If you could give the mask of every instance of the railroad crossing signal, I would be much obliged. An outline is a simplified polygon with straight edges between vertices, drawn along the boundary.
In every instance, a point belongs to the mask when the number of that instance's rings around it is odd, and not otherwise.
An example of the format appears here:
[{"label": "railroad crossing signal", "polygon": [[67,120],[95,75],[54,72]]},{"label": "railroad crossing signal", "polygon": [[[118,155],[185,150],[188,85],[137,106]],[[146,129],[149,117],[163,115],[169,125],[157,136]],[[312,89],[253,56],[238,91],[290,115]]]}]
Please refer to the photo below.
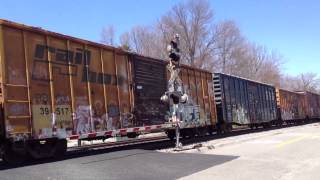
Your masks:
[{"label": "railroad crossing signal", "polygon": [[171,43],[167,46],[167,50],[169,54],[169,56],[171,63],[176,63],[174,64],[178,63],[179,65],[181,54],[180,56],[180,51],[179,46],[178,48],[180,42],[180,38],[178,34],[177,33],[174,37],[174,39],[169,42]]},{"label": "railroad crossing signal", "polygon": [[170,73],[170,78],[168,82],[168,89],[165,93],[161,98],[161,102],[169,103],[170,107],[170,112],[171,116],[170,118],[172,123],[176,123],[176,149],[181,149],[182,145],[179,140],[180,134],[180,125],[179,110],[182,104],[186,103],[188,100],[188,95],[183,92],[182,80],[179,76],[180,70],[180,56],[181,58],[179,46],[180,40],[180,39],[178,34],[176,34],[167,47],[168,55],[170,59],[170,63],[168,64],[167,68]]}]

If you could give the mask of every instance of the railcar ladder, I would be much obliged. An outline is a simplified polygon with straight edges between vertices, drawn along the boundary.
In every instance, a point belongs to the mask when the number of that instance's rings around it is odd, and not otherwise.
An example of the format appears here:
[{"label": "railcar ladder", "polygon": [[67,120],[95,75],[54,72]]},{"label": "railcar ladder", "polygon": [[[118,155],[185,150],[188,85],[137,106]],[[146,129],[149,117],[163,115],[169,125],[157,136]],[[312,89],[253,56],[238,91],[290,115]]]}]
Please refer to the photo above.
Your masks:
[{"label": "railcar ladder", "polygon": [[27,99],[8,99],[4,98],[5,100],[4,104],[27,104],[28,108],[28,114],[24,114],[10,115],[5,114],[5,118],[9,119],[29,119],[29,127],[30,131],[26,132],[22,132],[25,133],[31,133],[32,131],[32,127],[31,110],[31,104],[30,98],[29,87],[28,85],[14,84],[4,84],[6,89],[6,87],[14,87],[21,88],[28,92]]},{"label": "railcar ladder", "polygon": [[213,81],[214,95],[215,103],[218,104],[216,105],[221,104],[222,100],[222,94],[220,80],[220,76],[216,74],[214,74]]}]

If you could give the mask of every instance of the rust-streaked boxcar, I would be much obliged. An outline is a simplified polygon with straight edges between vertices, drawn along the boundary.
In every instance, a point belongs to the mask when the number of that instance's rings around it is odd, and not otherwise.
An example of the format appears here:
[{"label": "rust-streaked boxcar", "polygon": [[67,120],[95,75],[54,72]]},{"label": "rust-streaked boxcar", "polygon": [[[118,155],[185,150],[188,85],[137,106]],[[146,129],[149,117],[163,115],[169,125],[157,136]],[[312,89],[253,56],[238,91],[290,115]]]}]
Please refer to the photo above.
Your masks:
[{"label": "rust-streaked boxcar", "polygon": [[131,127],[130,114],[133,104],[130,86],[131,82],[130,66],[127,53],[120,50],[62,35],[13,23],[2,21],[0,30],[1,38],[1,69],[2,101],[4,113],[6,137],[16,139],[25,138],[40,139],[54,137],[65,138],[76,134],[80,135],[100,131]]},{"label": "rust-streaked boxcar", "polygon": [[[161,97],[167,89],[167,81],[170,75],[166,68],[168,62],[141,56],[134,55],[132,59],[134,60],[134,74],[133,72],[134,80],[135,106],[134,111],[139,125],[148,124],[156,124],[163,123],[168,120],[168,106],[160,101],[159,97]],[[208,71],[197,69],[187,66],[182,65],[180,73],[184,92],[189,95],[188,102],[182,106],[181,115],[183,120],[182,127],[185,128],[189,128],[211,126],[216,126],[216,115],[214,98],[212,86],[212,74]]]},{"label": "rust-streaked boxcar", "polygon": [[[34,152],[43,149],[58,152],[66,151],[66,138],[75,139],[83,139],[106,138],[111,136],[136,135],[142,131],[163,130],[172,126],[167,121],[168,107],[160,102],[161,95],[166,91],[168,71],[166,69],[166,61],[145,57],[116,48],[36,28],[3,20],[0,20],[0,60],[1,106],[0,137],[3,151],[11,153],[10,149],[19,144],[19,148],[24,148],[32,151],[31,154],[43,154],[47,152]],[[185,90],[189,95],[190,100],[185,106],[182,114],[186,127],[197,127],[214,126],[216,122],[215,104],[213,98],[211,73],[186,66],[182,66],[182,77]],[[49,147],[43,148],[48,143]]]},{"label": "rust-streaked boxcar", "polygon": [[187,127],[192,127],[196,126],[203,127],[210,126],[211,128],[215,128],[217,121],[215,104],[214,100],[213,87],[212,75],[210,72],[189,67],[190,66],[181,66],[181,77],[185,93],[189,96],[187,103],[183,105],[183,119],[185,123],[184,126]]},{"label": "rust-streaked boxcar", "polygon": [[238,77],[224,74],[220,73],[215,73],[213,79],[214,83],[215,101],[216,101],[218,118],[219,125],[224,125],[229,124],[257,126],[262,125],[266,125],[277,120],[276,111],[276,100],[275,89],[273,86]]},{"label": "rust-streaked boxcar", "polygon": [[279,110],[279,118],[284,121],[288,123],[293,122],[303,121],[306,117],[306,107],[305,94],[300,92],[294,92],[282,89],[276,89],[277,95],[277,103]]},{"label": "rust-streaked boxcar", "polygon": [[305,96],[306,112],[307,117],[310,119],[320,119],[320,95],[318,94],[313,93],[309,92],[304,92]]}]

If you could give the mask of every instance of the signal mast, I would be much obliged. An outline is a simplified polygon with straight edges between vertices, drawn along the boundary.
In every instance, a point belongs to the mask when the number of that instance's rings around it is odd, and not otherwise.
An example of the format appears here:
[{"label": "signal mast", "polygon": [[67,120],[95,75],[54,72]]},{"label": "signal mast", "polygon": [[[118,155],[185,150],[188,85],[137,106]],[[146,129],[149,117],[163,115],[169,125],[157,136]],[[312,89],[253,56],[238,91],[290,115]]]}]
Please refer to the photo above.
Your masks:
[{"label": "signal mast", "polygon": [[181,58],[179,46],[180,40],[179,34],[176,34],[173,39],[167,47],[168,54],[170,59],[168,66],[167,64],[167,69],[170,73],[170,78],[168,81],[168,86],[167,90],[163,96],[161,97],[161,101],[164,102],[169,103],[170,111],[170,115],[169,120],[171,120],[171,122],[175,123],[176,131],[176,149],[180,149],[182,148],[182,144],[180,142],[180,128],[181,116],[179,113],[179,108],[188,101],[188,95],[183,92],[182,81],[180,77],[179,78],[180,68],[180,56]]}]

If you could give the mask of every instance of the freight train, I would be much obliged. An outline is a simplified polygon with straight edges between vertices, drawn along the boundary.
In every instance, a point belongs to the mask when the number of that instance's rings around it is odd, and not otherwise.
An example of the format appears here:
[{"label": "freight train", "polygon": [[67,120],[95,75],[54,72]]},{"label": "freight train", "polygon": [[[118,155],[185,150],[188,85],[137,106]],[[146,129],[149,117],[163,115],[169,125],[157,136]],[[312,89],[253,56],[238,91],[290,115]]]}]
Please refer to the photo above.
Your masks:
[{"label": "freight train", "polygon": [[[145,132],[165,131],[171,140],[175,137],[174,122],[170,122],[169,106],[161,102],[160,98],[167,89],[167,83],[169,75],[166,69],[167,61],[146,57],[117,48],[104,45],[4,20],[0,20],[0,105],[0,142],[2,159],[11,163],[21,162],[28,156],[35,158],[63,155],[67,149],[67,140],[83,140],[104,139],[116,136],[126,136],[132,139]],[[222,133],[231,131],[234,126],[267,127],[273,125],[279,125],[285,122],[290,123],[307,119],[320,119],[320,96],[307,92],[292,92],[278,89],[273,86],[229,75],[211,72],[182,65],[180,74],[183,84],[183,90],[189,97],[188,102],[181,106],[179,113],[182,137],[200,136],[217,131]]]}]

